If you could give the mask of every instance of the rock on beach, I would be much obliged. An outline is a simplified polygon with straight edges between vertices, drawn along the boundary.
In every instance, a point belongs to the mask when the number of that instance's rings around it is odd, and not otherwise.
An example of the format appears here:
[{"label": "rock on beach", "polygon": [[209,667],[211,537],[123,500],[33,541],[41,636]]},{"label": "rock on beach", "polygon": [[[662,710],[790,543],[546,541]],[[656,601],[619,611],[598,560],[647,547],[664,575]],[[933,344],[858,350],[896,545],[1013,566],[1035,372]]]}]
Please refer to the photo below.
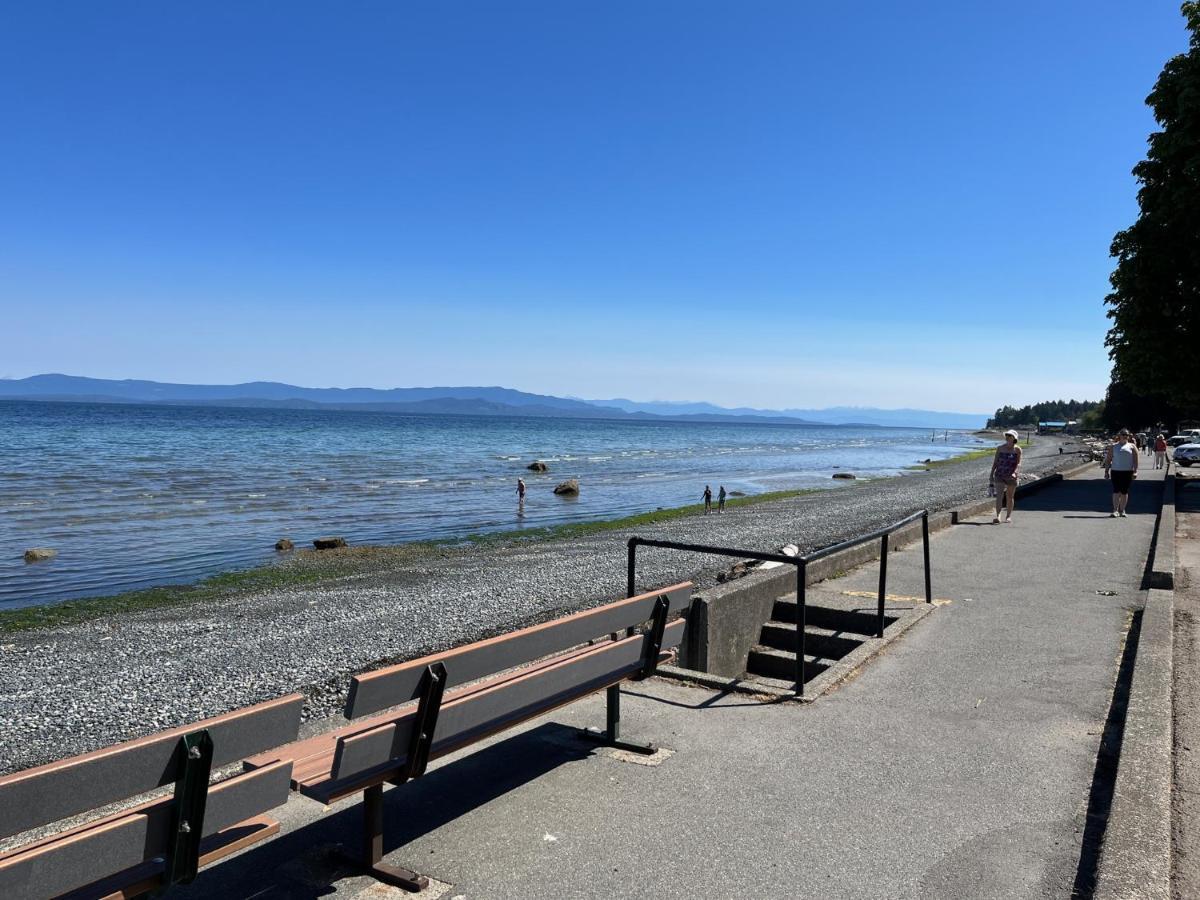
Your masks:
[{"label": "rock on beach", "polygon": [[24,551],[23,558],[26,563],[32,563],[51,559],[57,556],[57,551],[50,548],[31,548]]},{"label": "rock on beach", "polygon": [[313,544],[315,549],[320,550],[343,548],[348,545],[344,537],[331,536],[333,537],[325,537],[314,539]]},{"label": "rock on beach", "polygon": [[580,490],[578,479],[569,479],[560,483],[553,489],[553,493],[565,496],[578,495]]},{"label": "rock on beach", "polygon": [[853,473],[845,472],[837,472],[832,475],[832,478],[836,479],[851,480],[857,479]]},{"label": "rock on beach", "polygon": [[275,545],[275,550],[282,552],[294,550],[294,544],[291,540],[284,538],[277,541]]}]

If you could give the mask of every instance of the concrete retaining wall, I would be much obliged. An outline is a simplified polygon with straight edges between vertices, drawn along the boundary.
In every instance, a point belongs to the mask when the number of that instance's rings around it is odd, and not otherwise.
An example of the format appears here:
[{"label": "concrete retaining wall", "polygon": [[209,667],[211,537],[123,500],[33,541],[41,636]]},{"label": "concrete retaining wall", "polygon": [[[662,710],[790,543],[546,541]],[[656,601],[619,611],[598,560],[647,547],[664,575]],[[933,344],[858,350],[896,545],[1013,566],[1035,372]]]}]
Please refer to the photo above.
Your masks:
[{"label": "concrete retaining wall", "polygon": [[1165,478],[1162,510],[1156,529],[1150,587],[1142,617],[1111,808],[1103,842],[1095,897],[1107,900],[1171,897],[1171,824],[1173,729],[1172,699],[1175,542],[1175,476]]}]

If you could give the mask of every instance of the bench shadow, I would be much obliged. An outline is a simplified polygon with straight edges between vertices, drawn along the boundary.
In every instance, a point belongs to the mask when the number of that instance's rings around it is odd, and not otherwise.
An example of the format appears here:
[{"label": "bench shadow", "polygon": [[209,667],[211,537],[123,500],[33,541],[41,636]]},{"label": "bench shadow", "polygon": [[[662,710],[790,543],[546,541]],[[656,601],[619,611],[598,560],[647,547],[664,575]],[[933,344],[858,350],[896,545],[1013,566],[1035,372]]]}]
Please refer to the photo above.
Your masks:
[{"label": "bench shadow", "polygon": [[[598,744],[579,738],[579,729],[557,723],[545,723],[431,770],[425,776],[384,792],[384,855],[397,854],[386,861],[422,872],[429,859],[403,853],[404,846],[569,763],[584,760],[595,754]],[[342,850],[357,854],[362,838],[363,810],[360,802],[321,816],[316,802],[301,798],[292,798],[318,818],[200,874],[192,885],[178,887],[171,893],[180,898],[254,898],[258,900],[306,900],[335,894],[338,881],[362,874],[342,857]],[[456,851],[469,856],[471,847],[455,847]]]},{"label": "bench shadow", "polygon": [[[789,698],[773,698],[763,701],[748,700],[741,702],[720,703],[724,698],[744,693],[728,687],[718,689],[705,687],[704,690],[711,690],[715,692],[699,703],[692,704],[626,688],[622,690],[622,695],[627,697],[631,696],[679,708],[698,710],[717,708],[721,709],[754,706],[762,706],[766,704]],[[753,682],[739,681],[738,683],[746,686],[750,689],[754,688]]]}]

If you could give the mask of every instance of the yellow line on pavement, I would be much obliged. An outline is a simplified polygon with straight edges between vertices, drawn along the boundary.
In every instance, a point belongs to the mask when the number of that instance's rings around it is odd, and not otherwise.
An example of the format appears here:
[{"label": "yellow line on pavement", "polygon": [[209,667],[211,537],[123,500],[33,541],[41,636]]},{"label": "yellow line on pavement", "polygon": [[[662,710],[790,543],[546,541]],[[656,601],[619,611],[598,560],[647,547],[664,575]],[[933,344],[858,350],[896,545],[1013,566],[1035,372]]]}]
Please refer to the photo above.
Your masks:
[{"label": "yellow line on pavement", "polygon": [[[902,595],[886,594],[884,599],[888,601],[905,602],[916,602],[925,603],[925,598],[921,597]],[[877,599],[878,592],[864,591],[843,590],[842,594],[848,596],[863,598]],[[942,598],[934,598],[933,605],[945,605],[954,602],[950,599]]]}]

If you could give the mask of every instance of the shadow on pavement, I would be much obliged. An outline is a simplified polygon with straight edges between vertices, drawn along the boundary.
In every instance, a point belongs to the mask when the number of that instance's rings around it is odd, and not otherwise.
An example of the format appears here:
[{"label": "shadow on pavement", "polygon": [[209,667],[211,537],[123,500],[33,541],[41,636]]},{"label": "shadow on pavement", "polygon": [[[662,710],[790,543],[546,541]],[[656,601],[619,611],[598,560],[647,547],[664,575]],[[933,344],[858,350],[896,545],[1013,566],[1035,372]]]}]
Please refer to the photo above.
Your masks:
[{"label": "shadow on pavement", "polygon": [[[582,760],[594,754],[597,744],[580,739],[578,729],[555,723],[546,723],[455,760],[384,794],[385,854],[389,854],[567,763]],[[341,855],[342,848],[356,854],[361,840],[362,814],[361,802],[322,817],[315,802],[304,799],[291,801],[312,807],[304,811],[321,817],[201,874],[193,885],[175,889],[179,898],[249,898],[275,900],[325,897],[334,893],[337,881],[360,874]],[[428,855],[420,859],[400,853],[392,862],[422,872],[432,863]],[[470,854],[470,848],[454,847],[456,852]]]}]

